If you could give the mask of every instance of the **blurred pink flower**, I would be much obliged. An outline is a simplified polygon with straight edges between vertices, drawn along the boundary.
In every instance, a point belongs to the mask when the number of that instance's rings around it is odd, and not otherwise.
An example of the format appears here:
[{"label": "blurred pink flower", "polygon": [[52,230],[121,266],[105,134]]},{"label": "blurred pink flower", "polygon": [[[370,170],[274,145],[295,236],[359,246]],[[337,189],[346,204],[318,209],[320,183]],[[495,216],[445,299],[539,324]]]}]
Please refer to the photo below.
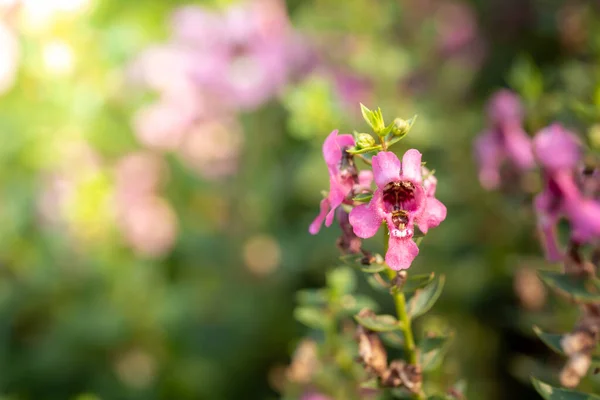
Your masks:
[{"label": "blurred pink flower", "polygon": [[193,77],[200,90],[209,92],[234,109],[247,110],[256,108],[274,96],[290,77],[298,60],[297,54],[303,54],[301,43],[291,29],[287,17],[284,3],[278,0],[255,0],[228,7],[223,14],[197,6],[187,6],[177,11],[172,20],[175,39],[183,45],[187,45],[195,60]]},{"label": "blurred pink flower", "polygon": [[480,135],[475,142],[475,151],[477,160],[479,164],[479,179],[483,187],[487,189],[495,189],[500,183],[500,167],[505,160],[509,160],[518,170],[525,170],[533,168],[535,164],[531,148],[531,140],[522,127],[523,112],[519,97],[514,93],[507,90],[500,90],[491,97],[488,104],[488,117],[491,127]]},{"label": "blurred pink flower", "polygon": [[116,194],[117,200],[122,206],[135,205],[135,199],[153,194],[157,191],[165,175],[166,167],[163,159],[156,154],[146,151],[138,151],[127,155],[118,161],[115,167]]},{"label": "blurred pink flower", "polygon": [[544,180],[544,190],[534,199],[534,204],[538,217],[538,226],[541,233],[547,258],[551,261],[559,261],[563,256],[558,245],[556,235],[556,226],[559,220],[564,214],[571,224],[572,239],[580,243],[589,241],[600,236],[600,204],[593,200],[585,198],[577,184],[575,174],[582,155],[581,144],[576,135],[557,124],[553,124],[537,133],[533,141],[534,152],[543,170]]},{"label": "blurred pink flower", "polygon": [[387,223],[390,234],[388,251],[386,255],[386,263],[393,269],[397,270],[409,268],[413,260],[418,254],[419,250],[412,238],[414,234],[414,224],[417,224],[420,230],[425,234],[431,228],[438,226],[446,217],[446,207],[434,197],[435,191],[434,181],[429,181],[426,188],[423,181],[421,161],[421,153],[413,148],[405,153],[401,162],[395,154],[390,152],[381,152],[372,158],[374,178],[377,188],[370,203],[357,206],[350,212],[350,222],[356,235],[361,238],[368,238],[375,235],[383,220]]},{"label": "blurred pink flower", "polygon": [[139,141],[146,147],[159,150],[174,150],[179,146],[185,134],[190,127],[194,119],[194,113],[184,107],[180,107],[178,103],[167,101],[159,101],[137,111],[134,117],[134,131]]},{"label": "blurred pink flower", "polygon": [[243,144],[243,137],[241,127],[232,119],[218,119],[197,121],[186,134],[178,149],[178,153],[185,164],[206,179],[217,179],[236,173],[238,166],[238,160]]},{"label": "blurred pink flower", "polygon": [[162,256],[171,250],[176,240],[178,225],[176,215],[168,202],[161,198],[151,195],[136,198],[135,203],[121,209],[119,213],[119,221],[125,239],[137,254],[145,257],[156,258]]}]

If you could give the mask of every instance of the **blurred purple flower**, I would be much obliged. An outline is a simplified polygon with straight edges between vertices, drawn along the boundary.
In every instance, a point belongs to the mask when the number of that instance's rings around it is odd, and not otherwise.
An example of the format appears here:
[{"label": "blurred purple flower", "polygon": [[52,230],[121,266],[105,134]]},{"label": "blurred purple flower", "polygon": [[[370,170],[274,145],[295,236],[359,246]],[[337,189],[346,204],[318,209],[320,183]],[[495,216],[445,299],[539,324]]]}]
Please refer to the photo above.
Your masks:
[{"label": "blurred purple flower", "polygon": [[418,254],[419,250],[413,239],[415,223],[424,234],[431,228],[438,226],[446,217],[446,207],[434,197],[435,193],[435,181],[423,180],[421,161],[421,153],[413,148],[405,153],[401,162],[395,154],[390,152],[382,152],[373,157],[372,161],[374,177],[377,187],[372,199],[369,204],[356,206],[350,213],[350,221],[357,236],[361,238],[368,238],[375,235],[384,220],[387,224],[390,234],[388,251],[386,255],[386,263],[393,269],[397,270],[409,268],[413,260]]},{"label": "blurred purple flower", "polygon": [[197,6],[186,6],[175,13],[172,22],[175,40],[188,48],[195,60],[194,65],[193,78],[199,89],[208,91],[234,109],[249,110],[256,108],[274,96],[290,77],[299,61],[298,55],[308,55],[302,42],[292,30],[287,17],[284,3],[278,0],[257,0],[232,6],[220,13]]},{"label": "blurred purple flower", "polygon": [[572,230],[572,239],[580,243],[588,241],[600,235],[600,204],[595,201],[584,197],[576,181],[575,174],[582,155],[580,142],[576,135],[557,124],[553,124],[537,133],[533,141],[535,155],[543,170],[544,182],[544,189],[534,200],[534,204],[538,217],[538,226],[542,237],[547,258],[551,261],[557,261],[563,258],[557,242],[556,233],[556,226],[560,218],[564,215],[569,220]]},{"label": "blurred purple flower", "polygon": [[493,95],[488,104],[488,117],[491,127],[480,135],[475,142],[475,152],[479,167],[479,179],[483,187],[487,189],[495,189],[500,183],[500,166],[506,159],[519,170],[528,170],[535,165],[531,147],[531,140],[522,127],[523,110],[518,96],[509,90],[500,90]]}]

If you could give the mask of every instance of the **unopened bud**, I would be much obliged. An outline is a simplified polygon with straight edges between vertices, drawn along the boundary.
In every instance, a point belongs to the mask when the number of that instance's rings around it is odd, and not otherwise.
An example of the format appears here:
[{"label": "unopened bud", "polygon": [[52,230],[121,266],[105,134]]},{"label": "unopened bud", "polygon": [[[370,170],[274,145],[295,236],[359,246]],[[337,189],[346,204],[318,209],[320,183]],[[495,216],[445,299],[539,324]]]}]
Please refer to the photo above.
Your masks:
[{"label": "unopened bud", "polygon": [[375,139],[370,135],[366,133],[359,133],[357,137],[356,143],[356,147],[359,149],[369,148],[374,146],[375,144]]},{"label": "unopened bud", "polygon": [[400,118],[396,118],[394,121],[394,125],[392,129],[392,132],[394,136],[403,136],[407,134],[410,128],[410,127],[409,123],[405,120]]}]

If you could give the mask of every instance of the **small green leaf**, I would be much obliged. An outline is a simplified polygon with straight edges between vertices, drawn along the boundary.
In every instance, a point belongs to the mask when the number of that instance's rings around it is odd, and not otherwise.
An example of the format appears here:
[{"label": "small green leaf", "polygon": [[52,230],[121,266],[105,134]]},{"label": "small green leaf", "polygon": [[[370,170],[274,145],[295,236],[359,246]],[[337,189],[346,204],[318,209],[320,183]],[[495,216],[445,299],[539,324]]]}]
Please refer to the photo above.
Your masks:
[{"label": "small green leaf", "polygon": [[[360,255],[351,254],[340,257],[340,259],[347,265],[356,268],[358,268],[362,271],[368,273],[377,273],[382,271],[386,268],[383,262],[383,258],[379,254],[375,254],[370,260],[364,261],[365,257],[366,256]],[[371,264],[368,263],[371,262]]]},{"label": "small green leaf", "polygon": [[354,315],[361,310],[367,308],[373,310],[377,310],[379,307],[375,301],[369,297],[364,295],[346,295],[341,298],[340,302],[341,306],[346,312],[348,314]]},{"label": "small green leaf", "polygon": [[387,332],[401,329],[401,323],[394,317],[390,315],[377,315],[373,317],[361,317],[357,315],[354,317],[357,322],[364,327],[370,330],[378,332]]},{"label": "small green leaf", "polygon": [[333,291],[334,295],[341,296],[350,293],[355,290],[356,286],[356,278],[354,273],[352,269],[348,267],[338,267],[328,273],[326,277],[327,286]]},{"label": "small green leaf", "polygon": [[561,341],[564,335],[558,334],[552,334],[543,332],[539,327],[533,325],[533,329],[537,336],[549,347],[554,351],[560,354],[564,354],[564,351],[561,346]]},{"label": "small green leaf", "polygon": [[296,320],[309,327],[315,329],[323,329],[327,326],[328,322],[328,317],[323,310],[317,308],[311,307],[297,307],[294,311],[294,316]]},{"label": "small green leaf", "polygon": [[386,332],[381,334],[380,336],[382,340],[386,345],[399,349],[404,349],[404,338],[401,332],[393,331],[395,332]]},{"label": "small green leaf", "polygon": [[426,337],[422,339],[419,345],[420,353],[420,363],[423,371],[430,371],[439,367],[448,348],[451,338],[447,336],[437,336],[433,337]]},{"label": "small green leaf", "polygon": [[600,396],[559,388],[553,387],[547,384],[532,377],[531,380],[534,387],[539,394],[546,400],[600,400]]},{"label": "small green leaf", "polygon": [[370,274],[372,275],[367,276],[367,283],[375,290],[379,292],[389,294],[389,285],[383,285],[381,281],[376,279],[375,274]]},{"label": "small green leaf", "polygon": [[382,149],[382,145],[378,145],[374,146],[360,149],[356,148],[350,148],[346,150],[349,154],[353,154],[354,155],[358,154],[362,154],[375,151],[378,151]]},{"label": "small green leaf", "polygon": [[577,301],[588,303],[600,302],[600,280],[595,278],[570,275],[566,275],[560,272],[543,270],[538,270],[538,273],[542,279],[547,285],[561,293],[562,293]]},{"label": "small green leaf", "polygon": [[435,275],[433,272],[428,274],[421,274],[410,276],[402,288],[403,293],[410,293],[423,288],[429,284],[434,279]]},{"label": "small green leaf", "polygon": [[322,306],[327,304],[328,299],[326,290],[322,289],[305,289],[299,290],[296,294],[296,298],[298,302],[302,305],[307,306]]},{"label": "small green leaf", "polygon": [[372,193],[360,193],[355,196],[354,196],[352,200],[355,201],[363,203],[367,203],[372,199],[373,195]]},{"label": "small green leaf", "polygon": [[445,281],[445,277],[442,275],[429,284],[423,289],[416,292],[410,299],[408,303],[408,313],[411,318],[415,318],[427,312],[435,303],[441,294]]},{"label": "small green leaf", "polygon": [[361,103],[360,105],[361,111],[363,117],[367,123],[373,130],[376,134],[380,135],[385,129],[385,125],[381,111],[379,108],[375,111],[373,111],[368,108]]}]

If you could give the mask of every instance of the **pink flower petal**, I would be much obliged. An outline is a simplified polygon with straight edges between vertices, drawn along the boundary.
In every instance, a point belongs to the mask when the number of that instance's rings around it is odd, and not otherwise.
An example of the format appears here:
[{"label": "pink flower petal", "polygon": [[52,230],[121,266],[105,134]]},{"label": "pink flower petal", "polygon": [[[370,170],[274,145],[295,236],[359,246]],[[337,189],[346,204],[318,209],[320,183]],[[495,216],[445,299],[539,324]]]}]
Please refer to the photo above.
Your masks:
[{"label": "pink flower petal", "polygon": [[313,222],[309,225],[309,231],[312,235],[316,235],[320,230],[323,222],[330,208],[329,204],[329,200],[327,198],[320,201],[320,212]]},{"label": "pink flower petal", "polygon": [[549,223],[538,223],[538,227],[547,260],[551,262],[556,262],[562,260],[563,255],[559,247],[556,232],[556,225],[553,223]]},{"label": "pink flower petal", "polygon": [[503,155],[498,137],[494,131],[484,131],[475,141],[475,151],[476,157],[479,167],[479,179],[482,186],[486,189],[490,190],[496,188],[500,183],[500,165],[503,159]]},{"label": "pink flower petal", "polygon": [[359,186],[360,189],[370,189],[373,179],[373,174],[371,170],[362,170],[364,171],[360,171],[358,176]]},{"label": "pink flower petal", "polygon": [[374,236],[377,232],[381,224],[382,219],[377,210],[378,205],[381,201],[381,195],[380,191],[377,191],[370,203],[357,206],[350,212],[349,219],[351,225],[352,225],[354,233],[361,238],[368,238]]},{"label": "pink flower petal", "polygon": [[532,142],[530,138],[517,121],[513,123],[507,123],[503,129],[506,150],[507,154],[517,167],[524,170],[532,168],[535,166],[535,162],[532,150]]},{"label": "pink flower petal", "polygon": [[399,270],[408,269],[416,256],[418,255],[419,251],[418,247],[411,237],[400,238],[392,236],[389,237],[389,247],[386,255],[385,260],[389,267],[395,270]]},{"label": "pink flower petal", "polygon": [[355,143],[353,136],[349,134],[343,134],[337,136],[337,143],[340,148],[348,147],[352,147],[356,144]]},{"label": "pink flower petal", "polygon": [[447,210],[444,204],[435,198],[429,197],[427,201],[426,207],[423,215],[419,219],[418,225],[420,230],[424,233],[427,233],[428,229],[436,227],[446,218]]},{"label": "pink flower petal", "polygon": [[592,200],[582,199],[580,201],[574,202],[569,201],[565,205],[565,210],[569,218],[573,232],[573,236],[576,241],[587,242],[593,239],[600,237],[600,204]]},{"label": "pink flower petal", "polygon": [[421,167],[421,160],[422,154],[418,150],[414,149],[409,149],[404,155],[402,161],[402,177],[411,180],[415,182],[422,182]]},{"label": "pink flower petal", "polygon": [[382,188],[390,182],[395,181],[399,181],[400,177],[401,163],[397,156],[391,152],[381,152],[372,158],[372,165],[374,178],[378,187]]},{"label": "pink flower petal", "polygon": [[329,167],[336,166],[340,162],[342,155],[341,150],[337,142],[337,138],[338,130],[333,130],[328,136],[325,140],[322,148],[323,154],[326,163]]},{"label": "pink flower petal", "polygon": [[533,147],[537,158],[546,169],[572,169],[576,167],[581,157],[581,150],[580,141],[576,135],[562,127],[560,124],[555,124],[543,129],[536,134],[533,140]]}]

